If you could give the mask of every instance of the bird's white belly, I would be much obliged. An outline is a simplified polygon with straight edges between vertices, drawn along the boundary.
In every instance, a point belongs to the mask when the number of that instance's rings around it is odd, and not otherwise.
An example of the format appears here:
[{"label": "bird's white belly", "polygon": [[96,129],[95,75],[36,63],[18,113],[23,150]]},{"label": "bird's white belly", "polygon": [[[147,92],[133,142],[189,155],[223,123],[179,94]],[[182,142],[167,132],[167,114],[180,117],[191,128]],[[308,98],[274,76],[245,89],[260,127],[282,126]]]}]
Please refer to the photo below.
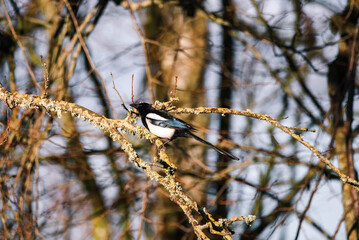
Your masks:
[{"label": "bird's white belly", "polygon": [[174,135],[175,131],[175,129],[162,127],[155,125],[152,124],[150,120],[146,119],[146,122],[150,132],[157,136],[161,138],[165,138],[169,139]]}]

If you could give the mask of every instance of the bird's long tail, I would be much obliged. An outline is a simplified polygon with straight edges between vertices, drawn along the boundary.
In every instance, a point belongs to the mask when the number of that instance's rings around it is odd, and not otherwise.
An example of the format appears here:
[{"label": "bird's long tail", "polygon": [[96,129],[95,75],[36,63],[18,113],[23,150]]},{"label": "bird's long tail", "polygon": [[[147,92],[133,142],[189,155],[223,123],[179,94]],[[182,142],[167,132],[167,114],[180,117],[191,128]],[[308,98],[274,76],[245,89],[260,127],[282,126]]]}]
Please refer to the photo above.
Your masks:
[{"label": "bird's long tail", "polygon": [[192,137],[197,140],[211,147],[217,151],[219,153],[223,155],[228,157],[229,158],[236,160],[241,160],[237,157],[236,157],[230,153],[224,150],[217,147],[201,138],[190,132],[187,132],[188,136],[188,137]]}]

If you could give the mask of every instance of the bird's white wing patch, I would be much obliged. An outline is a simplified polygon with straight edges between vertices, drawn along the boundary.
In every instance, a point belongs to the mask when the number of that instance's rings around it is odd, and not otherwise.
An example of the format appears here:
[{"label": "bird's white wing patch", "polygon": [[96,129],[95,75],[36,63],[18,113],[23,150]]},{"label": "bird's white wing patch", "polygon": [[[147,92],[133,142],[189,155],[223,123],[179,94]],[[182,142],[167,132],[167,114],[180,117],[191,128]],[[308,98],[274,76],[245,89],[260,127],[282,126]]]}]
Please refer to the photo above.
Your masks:
[{"label": "bird's white wing patch", "polygon": [[146,115],[146,119],[147,118],[158,120],[168,120],[165,118],[160,116],[160,115],[153,113],[149,113]]},{"label": "bird's white wing patch", "polygon": [[151,119],[158,120],[168,120],[158,115],[153,113],[150,113],[146,115],[146,119],[145,119],[150,132],[157,136],[161,138],[164,138],[171,139],[175,132],[175,129],[171,128],[162,127],[157,125],[152,124]]}]

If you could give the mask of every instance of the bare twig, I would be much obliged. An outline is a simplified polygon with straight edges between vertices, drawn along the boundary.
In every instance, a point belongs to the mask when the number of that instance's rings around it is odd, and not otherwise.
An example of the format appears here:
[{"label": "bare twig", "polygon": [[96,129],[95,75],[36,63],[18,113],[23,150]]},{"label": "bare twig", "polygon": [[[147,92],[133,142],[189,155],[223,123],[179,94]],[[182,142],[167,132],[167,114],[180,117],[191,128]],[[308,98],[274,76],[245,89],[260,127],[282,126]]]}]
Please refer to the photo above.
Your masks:
[{"label": "bare twig", "polygon": [[303,128],[293,127],[288,127],[288,129],[293,130],[301,131],[308,132],[316,132],[316,130],[312,129]]},{"label": "bare twig", "polygon": [[149,202],[149,192],[150,184],[148,184],[145,191],[143,199],[143,205],[140,211],[138,212],[142,215],[141,217],[141,221],[140,226],[138,230],[137,240],[139,240],[141,239],[141,235],[143,227],[143,225],[145,218],[145,214],[147,206]]},{"label": "bare twig", "polygon": [[178,76],[175,76],[175,81],[174,88],[172,96],[172,98],[175,98],[177,86]]},{"label": "bare twig", "polygon": [[133,104],[134,102],[134,74],[132,74],[131,87],[131,100]]},{"label": "bare twig", "polygon": [[178,108],[172,112],[179,113],[193,113],[195,114],[212,113],[231,114],[236,115],[240,115],[258,119],[263,120],[282,130],[284,132],[291,136],[310,150],[313,154],[319,158],[321,162],[325,164],[338,175],[342,183],[350,185],[358,191],[359,191],[359,182],[342,173],[339,169],[334,166],[329,159],[322,155],[320,151],[310,144],[303,139],[303,137],[298,135],[291,131],[289,127],[284,126],[276,120],[272,118],[267,115],[257,114],[259,113],[254,113],[249,110],[242,111],[224,108],[202,107],[197,108]]},{"label": "bare twig", "polygon": [[146,65],[145,68],[147,79],[149,83],[149,87],[150,97],[153,102],[154,100],[153,86],[154,79],[153,79],[149,64],[150,64],[147,48],[146,39],[139,26],[137,22],[135,17],[134,12],[130,3],[129,0],[126,0],[127,4],[128,4],[128,8],[130,11],[132,21],[134,25],[134,28],[138,34],[141,40],[141,44],[142,44],[146,61]]},{"label": "bare twig", "polygon": [[121,105],[127,112],[129,111],[126,106],[122,98],[122,97],[118,91],[115,86],[113,75],[114,74],[110,73],[112,80],[113,85],[112,87],[116,92],[120,98],[121,100]]},{"label": "bare twig", "polygon": [[94,64],[91,57],[87,47],[85,43],[81,34],[81,30],[80,29],[75,15],[68,0],[64,0],[65,3],[70,14],[75,27],[76,33],[78,37],[80,43],[88,61],[90,65],[92,70],[94,71],[101,81],[103,88],[104,93],[106,97],[108,103],[111,109],[111,110],[114,114],[116,113],[112,105],[106,89],[106,86],[105,81],[100,74]]},{"label": "bare twig", "polygon": [[307,205],[305,209],[302,213],[299,220],[299,224],[297,230],[296,237],[295,235],[295,240],[297,240],[299,238],[300,232],[301,227],[304,219],[309,209],[315,194],[317,192],[319,184],[320,184],[322,177],[325,171],[325,168],[323,168],[316,182],[314,189],[313,189],[311,194]]},{"label": "bare twig", "polygon": [[1,0],[1,3],[3,7],[5,15],[6,18],[13,36],[14,38],[17,42],[24,56],[24,59],[29,73],[33,83],[41,90],[42,88],[37,82],[33,71],[31,68],[27,57],[25,48],[21,42],[14,28],[10,17],[8,13],[8,11],[4,2],[4,0]]},{"label": "bare twig", "polygon": [[40,57],[42,66],[43,74],[44,87],[42,95],[43,98],[46,98],[47,96],[47,92],[48,88],[49,78],[47,66],[45,61],[43,61],[43,57],[41,54]]},{"label": "bare twig", "polygon": [[[160,174],[153,168],[153,164],[147,162],[140,158],[130,143],[122,134],[125,131],[131,134],[136,133],[139,137],[154,140],[158,148],[164,144],[161,141],[149,132],[144,127],[137,127],[132,124],[134,121],[131,114],[123,120],[115,120],[109,119],[83,107],[73,103],[44,98],[34,95],[22,94],[15,92],[10,94],[0,83],[0,99],[11,108],[20,107],[27,109],[44,109],[48,112],[53,112],[60,118],[63,112],[69,112],[73,116],[89,122],[94,126],[99,128],[111,137],[115,141],[119,142],[123,151],[127,153],[129,160],[144,171],[147,176],[151,179],[162,185],[169,193],[170,199],[180,207],[187,217],[199,239],[209,239],[197,224],[196,216],[193,211],[199,212],[199,208],[196,202],[183,192],[181,185],[175,178],[174,174],[176,167],[169,159],[163,147],[159,151],[159,155],[160,163],[165,166],[162,169],[166,174]],[[221,228],[220,224],[228,220],[223,220],[219,221],[211,220],[211,228],[214,229],[213,234],[217,234],[221,235],[226,239],[232,239],[227,229],[219,232],[216,230]],[[24,170],[20,168],[15,181],[16,187],[21,171]]]}]

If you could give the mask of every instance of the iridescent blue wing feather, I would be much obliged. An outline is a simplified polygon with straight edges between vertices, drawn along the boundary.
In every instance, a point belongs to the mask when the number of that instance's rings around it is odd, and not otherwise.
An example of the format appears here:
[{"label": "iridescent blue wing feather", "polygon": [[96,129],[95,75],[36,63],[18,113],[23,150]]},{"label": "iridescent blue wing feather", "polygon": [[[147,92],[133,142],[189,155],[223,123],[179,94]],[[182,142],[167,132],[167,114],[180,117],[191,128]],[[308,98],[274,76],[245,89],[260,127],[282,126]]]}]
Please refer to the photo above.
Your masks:
[{"label": "iridescent blue wing feather", "polygon": [[146,118],[150,120],[152,124],[162,127],[167,128],[183,129],[187,129],[188,130],[193,128],[188,124],[184,122],[180,121],[176,119],[172,120],[159,120],[150,118]]}]

